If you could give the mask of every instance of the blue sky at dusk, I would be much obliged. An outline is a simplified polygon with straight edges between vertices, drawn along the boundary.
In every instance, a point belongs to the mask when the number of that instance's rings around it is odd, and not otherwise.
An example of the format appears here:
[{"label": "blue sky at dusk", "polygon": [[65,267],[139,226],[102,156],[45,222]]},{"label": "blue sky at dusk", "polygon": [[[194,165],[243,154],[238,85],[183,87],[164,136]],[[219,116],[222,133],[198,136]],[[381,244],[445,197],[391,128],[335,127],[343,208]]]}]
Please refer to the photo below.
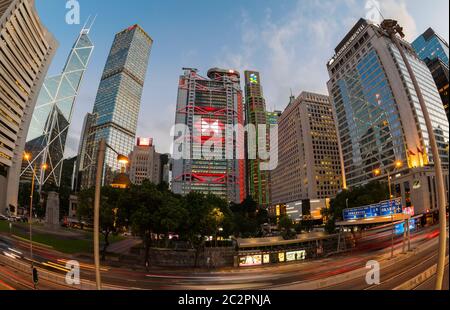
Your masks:
[{"label": "blue sky at dusk", "polygon": [[[162,1],[146,0],[78,0],[81,7],[81,25],[69,25],[65,23],[66,0],[36,0],[38,11],[44,24],[54,34],[60,45],[49,72],[53,74],[59,73],[83,23],[89,15],[99,15],[91,33],[91,38],[95,45],[95,50],[76,103],[66,156],[76,155],[84,115],[92,110],[101,76],[115,33],[133,24],[140,24],[154,40],[141,106],[138,136],[154,137],[158,152],[170,152],[171,139],[170,129],[174,122],[178,80],[182,67],[196,67],[204,76],[210,67],[232,68],[242,72],[247,69],[260,71],[268,109],[284,109],[287,105],[291,89],[296,96],[303,90],[326,93],[327,72],[326,63],[333,55],[334,48],[359,18],[367,16],[366,0],[230,0],[226,1],[212,0],[166,0]],[[379,0],[384,17],[398,19],[405,28],[408,39],[413,39],[431,26],[448,41],[449,0]]]}]

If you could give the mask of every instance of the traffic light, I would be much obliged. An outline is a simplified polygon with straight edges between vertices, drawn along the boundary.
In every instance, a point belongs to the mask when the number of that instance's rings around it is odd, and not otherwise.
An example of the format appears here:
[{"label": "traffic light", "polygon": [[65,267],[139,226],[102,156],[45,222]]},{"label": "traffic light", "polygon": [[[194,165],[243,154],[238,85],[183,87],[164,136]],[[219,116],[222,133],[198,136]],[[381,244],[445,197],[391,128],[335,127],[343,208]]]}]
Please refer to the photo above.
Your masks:
[{"label": "traffic light", "polygon": [[37,269],[33,267],[32,272],[33,282],[36,286],[37,285],[39,281],[38,277],[38,273]]}]

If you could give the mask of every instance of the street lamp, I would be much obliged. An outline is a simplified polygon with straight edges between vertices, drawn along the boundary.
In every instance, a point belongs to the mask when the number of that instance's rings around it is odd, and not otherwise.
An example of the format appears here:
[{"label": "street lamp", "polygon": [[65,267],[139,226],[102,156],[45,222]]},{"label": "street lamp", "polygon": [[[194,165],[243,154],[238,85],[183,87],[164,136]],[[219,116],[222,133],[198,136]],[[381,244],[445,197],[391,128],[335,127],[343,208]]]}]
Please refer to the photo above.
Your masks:
[{"label": "street lamp", "polygon": [[[33,167],[32,174],[31,192],[30,195],[29,217],[29,228],[30,250],[30,254],[31,268],[33,271],[33,251],[32,230],[32,219],[33,201],[34,197],[35,179],[37,178],[36,171],[37,167],[36,162]],[[32,159],[32,154],[25,152],[22,158],[28,162]],[[49,167],[48,166],[47,164],[43,164],[41,168],[41,169],[45,170]],[[33,273],[32,276],[34,278]]]},{"label": "street lamp", "polygon": [[116,160],[121,164],[127,164],[129,161],[127,157],[115,151],[112,147],[108,146],[105,139],[100,139],[97,157],[97,162],[96,181],[95,186],[94,209],[94,257],[96,280],[96,286],[98,290],[101,290],[100,258],[99,243],[100,217],[100,208],[101,190],[103,175],[103,168],[105,160],[106,150],[108,148],[118,155]]},{"label": "street lamp", "polygon": [[[391,224],[392,228],[391,235],[391,260],[394,256],[394,230],[395,232],[394,225],[394,211],[392,208],[392,202],[393,196],[392,192],[391,179],[391,174],[389,170],[390,169],[385,168],[386,173],[388,178],[389,196],[389,207],[391,214]],[[394,171],[403,167],[403,162],[400,160],[396,160],[394,163],[394,167],[393,171]],[[378,168],[374,169],[373,174],[377,177],[381,175],[382,174],[382,170],[381,168]]]},{"label": "street lamp", "polygon": [[118,160],[119,164],[126,165],[130,162],[129,161],[128,157],[120,154],[117,157],[117,162]]},{"label": "street lamp", "polygon": [[443,283],[445,267],[445,261],[447,244],[446,219],[446,197],[443,172],[442,167],[441,160],[434,131],[429,113],[424,99],[423,94],[411,65],[397,36],[398,35],[403,39],[405,36],[403,29],[396,20],[386,19],[381,24],[381,28],[385,30],[388,35],[397,48],[406,67],[416,92],[428,133],[433,157],[436,179],[436,183],[439,211],[440,232],[439,239],[439,246],[437,270],[436,284],[435,286],[436,290],[441,290]]}]

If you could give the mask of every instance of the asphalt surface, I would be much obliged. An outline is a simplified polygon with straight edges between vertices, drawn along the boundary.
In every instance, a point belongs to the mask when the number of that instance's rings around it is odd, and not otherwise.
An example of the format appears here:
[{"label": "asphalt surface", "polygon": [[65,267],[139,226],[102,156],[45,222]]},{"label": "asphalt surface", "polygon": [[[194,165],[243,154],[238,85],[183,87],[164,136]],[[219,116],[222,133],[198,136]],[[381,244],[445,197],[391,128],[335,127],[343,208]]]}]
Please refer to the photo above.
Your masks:
[{"label": "asphalt surface", "polygon": [[[308,289],[308,284],[364,269],[368,260],[377,260],[385,264],[389,264],[388,258],[390,251],[390,246],[380,250],[355,252],[314,261],[309,261],[299,264],[272,266],[260,268],[224,270],[213,272],[207,272],[177,271],[171,270],[148,272],[135,271],[123,268],[102,267],[102,275],[103,287],[111,289],[190,290],[224,289],[229,290],[265,289]],[[412,249],[426,248],[426,251],[414,254],[400,254],[402,246],[401,242],[397,242],[395,250],[397,261],[392,261],[393,265],[381,269],[381,284],[373,286],[366,285],[365,277],[358,277],[340,284],[323,287],[324,289],[337,290],[392,289],[402,284],[436,264],[437,242],[437,226],[412,235]],[[69,258],[44,247],[34,246],[33,257],[45,273],[65,274],[65,263]],[[0,264],[0,289],[11,289],[26,290],[33,289],[30,273],[19,271],[9,266]],[[27,243],[3,238],[0,242],[0,255],[2,255],[2,246],[5,251],[11,253],[7,248],[12,248],[20,254],[16,259],[25,264],[29,264]],[[93,282],[95,281],[92,263],[88,262],[81,263],[81,280]],[[80,287],[63,285],[41,280],[37,289],[52,290],[77,289]],[[432,278],[421,285],[416,289],[434,289],[434,284]],[[448,290],[448,266],[446,277]]]},{"label": "asphalt surface", "polygon": [[[436,275],[432,277],[415,288],[413,289],[416,290],[434,290],[435,288]],[[446,265],[443,284],[443,289],[445,290],[449,290],[449,267],[450,266]]]}]

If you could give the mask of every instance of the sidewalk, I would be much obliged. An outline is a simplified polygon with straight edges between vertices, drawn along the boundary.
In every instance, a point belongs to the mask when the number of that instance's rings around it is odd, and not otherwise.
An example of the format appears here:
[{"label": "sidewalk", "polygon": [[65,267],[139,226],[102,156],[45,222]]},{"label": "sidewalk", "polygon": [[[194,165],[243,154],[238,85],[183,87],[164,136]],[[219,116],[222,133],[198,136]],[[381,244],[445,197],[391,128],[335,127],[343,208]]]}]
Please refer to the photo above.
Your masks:
[{"label": "sidewalk", "polygon": [[107,250],[110,253],[121,254],[126,255],[130,253],[131,248],[138,245],[142,243],[142,240],[138,238],[127,238],[127,239],[120,241],[117,242],[109,246]]}]

